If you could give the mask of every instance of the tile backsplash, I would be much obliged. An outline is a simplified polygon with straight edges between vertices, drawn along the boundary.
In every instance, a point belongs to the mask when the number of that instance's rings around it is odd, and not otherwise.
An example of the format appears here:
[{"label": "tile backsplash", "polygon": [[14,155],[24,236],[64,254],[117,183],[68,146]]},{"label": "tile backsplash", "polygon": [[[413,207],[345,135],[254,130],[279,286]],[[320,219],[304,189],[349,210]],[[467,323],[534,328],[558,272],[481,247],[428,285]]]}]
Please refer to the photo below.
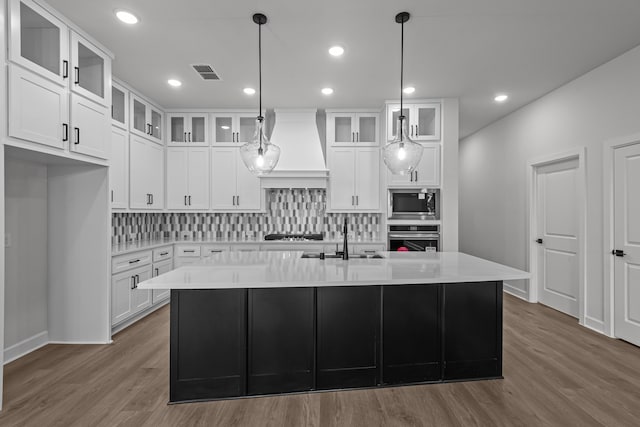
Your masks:
[{"label": "tile backsplash", "polygon": [[262,241],[267,233],[324,233],[325,240],[337,240],[341,238],[344,218],[348,218],[350,232],[355,240],[380,240],[381,214],[363,213],[335,214],[326,212],[326,189],[279,189],[267,190],[266,213],[113,213],[112,218],[112,243],[117,244],[132,240],[145,240],[161,238],[168,238],[181,240]]}]

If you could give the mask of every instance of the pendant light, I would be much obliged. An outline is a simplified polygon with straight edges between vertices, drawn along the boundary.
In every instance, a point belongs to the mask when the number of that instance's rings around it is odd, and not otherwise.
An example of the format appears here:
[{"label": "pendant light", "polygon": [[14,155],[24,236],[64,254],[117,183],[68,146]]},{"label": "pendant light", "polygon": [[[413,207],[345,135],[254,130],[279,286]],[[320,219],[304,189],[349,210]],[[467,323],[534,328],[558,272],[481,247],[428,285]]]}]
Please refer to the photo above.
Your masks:
[{"label": "pendant light", "polygon": [[262,114],[262,99],[261,95],[262,79],[261,52],[261,26],[267,22],[267,17],[263,14],[257,13],[253,15],[253,22],[258,24],[259,33],[259,112],[256,119],[255,132],[251,141],[246,143],[240,147],[240,154],[243,161],[248,170],[254,174],[260,176],[268,174],[273,170],[279,161],[280,153],[280,148],[276,145],[269,142],[264,130],[264,117]]},{"label": "pendant light", "polygon": [[417,143],[409,138],[403,108],[403,61],[404,39],[404,23],[408,21],[411,16],[407,11],[396,14],[395,21],[401,25],[401,56],[400,99],[400,109],[396,126],[396,133],[393,140],[385,145],[382,150],[384,161],[390,171],[394,174],[407,175],[414,171],[420,161],[422,156],[423,148],[421,144]]}]

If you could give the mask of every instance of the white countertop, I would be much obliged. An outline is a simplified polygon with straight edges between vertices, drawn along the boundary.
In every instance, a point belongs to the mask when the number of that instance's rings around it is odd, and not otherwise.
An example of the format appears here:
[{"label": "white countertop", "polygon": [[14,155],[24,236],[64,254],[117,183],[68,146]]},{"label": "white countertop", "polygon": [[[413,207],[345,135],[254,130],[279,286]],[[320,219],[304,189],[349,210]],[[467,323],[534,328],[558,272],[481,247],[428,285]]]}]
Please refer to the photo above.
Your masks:
[{"label": "white countertop", "polygon": [[530,278],[530,273],[458,252],[380,252],[384,259],[351,259],[347,261],[340,259],[301,259],[302,251],[224,252],[210,257],[198,264],[181,267],[139,284],[139,289],[207,289],[311,287],[375,285],[447,283],[496,281],[526,279]]}]

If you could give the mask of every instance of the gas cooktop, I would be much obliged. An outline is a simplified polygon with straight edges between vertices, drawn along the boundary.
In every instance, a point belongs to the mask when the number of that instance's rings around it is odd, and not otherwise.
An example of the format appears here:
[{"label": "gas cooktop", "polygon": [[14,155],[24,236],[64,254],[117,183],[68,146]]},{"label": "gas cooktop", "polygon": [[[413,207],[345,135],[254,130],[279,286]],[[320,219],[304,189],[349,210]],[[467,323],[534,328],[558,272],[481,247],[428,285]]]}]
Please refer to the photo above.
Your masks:
[{"label": "gas cooktop", "polygon": [[323,241],[323,233],[315,234],[307,233],[309,234],[270,234],[266,235],[264,239],[267,241]]}]

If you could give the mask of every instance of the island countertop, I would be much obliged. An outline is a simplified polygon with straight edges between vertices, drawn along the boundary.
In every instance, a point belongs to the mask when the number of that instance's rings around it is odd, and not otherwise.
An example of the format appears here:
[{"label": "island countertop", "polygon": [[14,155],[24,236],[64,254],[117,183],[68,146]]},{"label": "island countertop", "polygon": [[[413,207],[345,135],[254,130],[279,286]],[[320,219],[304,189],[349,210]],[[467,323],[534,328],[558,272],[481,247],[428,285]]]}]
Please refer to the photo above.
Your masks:
[{"label": "island countertop", "polygon": [[419,284],[443,283],[482,282],[526,279],[530,278],[530,273],[459,252],[379,252],[381,259],[333,259],[301,258],[303,251],[271,251],[267,252],[226,252],[215,254],[198,264],[184,266],[140,283],[138,289],[209,289],[317,287]]}]

